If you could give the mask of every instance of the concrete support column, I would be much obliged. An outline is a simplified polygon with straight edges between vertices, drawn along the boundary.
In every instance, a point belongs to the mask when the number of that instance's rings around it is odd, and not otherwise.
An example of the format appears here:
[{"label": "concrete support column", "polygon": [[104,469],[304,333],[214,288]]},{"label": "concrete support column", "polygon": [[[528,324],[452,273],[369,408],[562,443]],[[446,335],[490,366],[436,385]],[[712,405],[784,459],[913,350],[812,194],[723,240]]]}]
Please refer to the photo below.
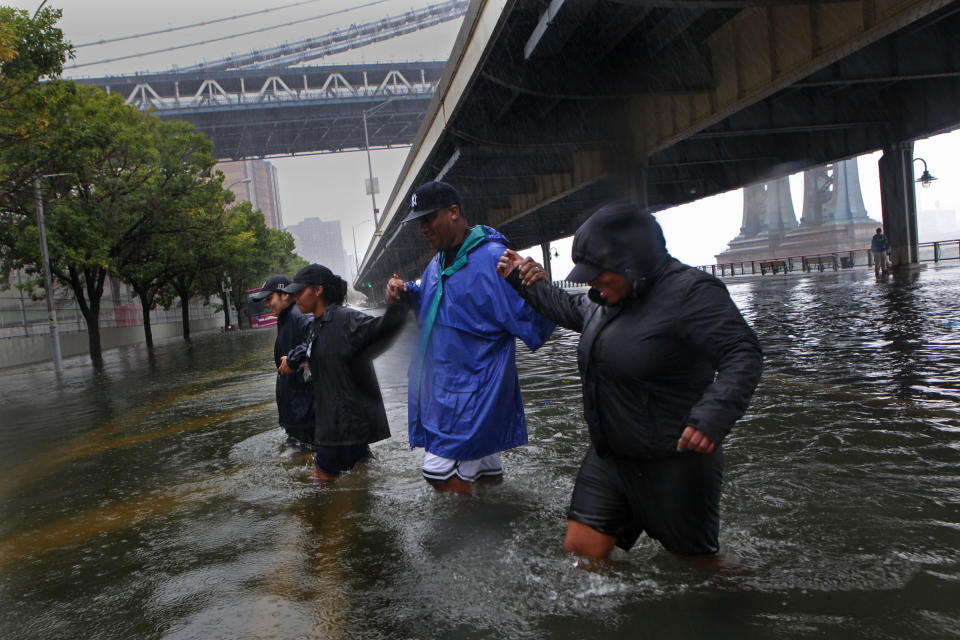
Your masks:
[{"label": "concrete support column", "polygon": [[548,242],[541,243],[541,247],[543,258],[543,265],[547,275],[548,281],[553,282],[551,260],[551,248],[549,240]]},{"label": "concrete support column", "polygon": [[642,158],[636,161],[631,172],[631,178],[629,186],[629,195],[631,202],[640,208],[645,210],[649,205],[649,194],[648,190],[649,170],[649,161],[647,156],[643,156]]},{"label": "concrete support column", "polygon": [[919,256],[915,188],[913,165],[913,141],[907,141],[884,147],[883,154],[878,163],[880,184],[883,226],[890,243],[890,257],[893,266],[905,266],[917,263]]}]

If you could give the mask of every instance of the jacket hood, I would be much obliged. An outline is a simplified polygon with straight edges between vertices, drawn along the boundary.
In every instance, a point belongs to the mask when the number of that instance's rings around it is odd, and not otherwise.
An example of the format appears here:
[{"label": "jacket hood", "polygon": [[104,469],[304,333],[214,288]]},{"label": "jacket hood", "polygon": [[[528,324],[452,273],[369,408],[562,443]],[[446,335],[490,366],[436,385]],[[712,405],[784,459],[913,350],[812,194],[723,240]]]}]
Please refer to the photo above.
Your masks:
[{"label": "jacket hood", "polygon": [[509,244],[507,238],[498,231],[492,228],[485,225],[479,225],[485,227],[487,231],[487,235],[483,242],[497,242],[505,245]]},{"label": "jacket hood", "polygon": [[661,208],[650,208],[643,210],[628,202],[619,201],[604,206],[588,218],[575,233],[572,248],[572,258],[575,263],[585,263],[603,270],[615,272],[631,280],[638,291],[643,289],[669,259],[661,227],[651,213]]}]

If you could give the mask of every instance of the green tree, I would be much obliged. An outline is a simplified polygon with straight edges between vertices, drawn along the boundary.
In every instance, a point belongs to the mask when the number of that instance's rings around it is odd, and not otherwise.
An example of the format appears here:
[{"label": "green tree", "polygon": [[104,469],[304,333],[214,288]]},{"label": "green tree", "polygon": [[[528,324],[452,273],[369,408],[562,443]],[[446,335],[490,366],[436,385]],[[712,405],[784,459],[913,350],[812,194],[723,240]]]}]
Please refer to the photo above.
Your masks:
[{"label": "green tree", "polygon": [[[206,298],[220,291],[218,274],[223,274],[223,264],[227,257],[221,248],[227,239],[226,217],[226,203],[234,197],[231,192],[220,189],[213,193],[195,193],[193,202],[188,211],[190,220],[184,225],[191,230],[179,236],[169,255],[170,276],[167,288],[161,291],[161,301],[168,309],[173,303],[175,297],[179,299],[184,340],[190,341],[189,300],[198,296]],[[220,187],[224,176],[217,171],[217,177],[207,183],[207,188]]]},{"label": "green tree", "polygon": [[219,282],[219,292],[224,309],[226,327],[231,323],[229,307],[233,306],[238,318],[238,326],[243,326],[246,314],[247,290],[258,286],[270,275],[277,273],[293,273],[306,263],[294,253],[294,239],[289,233],[267,227],[262,212],[253,209],[250,202],[244,201],[227,210],[226,227],[227,236],[222,247],[221,254],[224,258],[222,265],[223,278]]},{"label": "green tree", "polygon": [[32,149],[49,130],[62,124],[59,98],[65,89],[64,83],[53,81],[40,84],[43,79],[53,80],[60,75],[65,61],[72,56],[72,48],[63,38],[62,31],[55,26],[62,11],[48,8],[42,10],[32,19],[26,11],[7,7],[0,7],[0,207],[10,199],[31,191],[33,181],[38,175],[52,172],[36,160],[42,158]]},{"label": "green tree", "polygon": [[[194,132],[191,124],[178,121],[163,122],[151,116],[146,119],[144,130],[150,132],[158,153],[148,178],[131,200],[130,206],[140,210],[142,226],[130,241],[117,248],[114,267],[120,278],[132,286],[142,305],[145,341],[149,352],[154,351],[149,311],[159,304],[168,303],[164,291],[174,280],[178,267],[195,260],[195,256],[183,254],[192,244],[183,240],[201,231],[209,222],[206,211],[217,210],[222,212],[225,199],[230,193],[222,189],[222,173],[211,179],[211,170],[215,163],[212,153],[212,144],[203,136]],[[183,329],[189,334],[189,318]]]},{"label": "green tree", "polygon": [[[102,365],[99,317],[105,279],[114,269],[118,257],[151,231],[152,210],[144,205],[144,189],[155,172],[159,155],[146,120],[150,117],[123,103],[118,95],[109,96],[98,89],[69,83],[63,85],[64,91],[55,107],[64,117],[65,125],[48,129],[33,151],[36,165],[48,167],[57,176],[44,180],[51,271],[55,279],[72,290],[87,325],[91,357],[96,367]],[[0,208],[0,243],[5,247],[3,272],[22,267],[33,277],[42,270],[33,200],[22,195]]]}]

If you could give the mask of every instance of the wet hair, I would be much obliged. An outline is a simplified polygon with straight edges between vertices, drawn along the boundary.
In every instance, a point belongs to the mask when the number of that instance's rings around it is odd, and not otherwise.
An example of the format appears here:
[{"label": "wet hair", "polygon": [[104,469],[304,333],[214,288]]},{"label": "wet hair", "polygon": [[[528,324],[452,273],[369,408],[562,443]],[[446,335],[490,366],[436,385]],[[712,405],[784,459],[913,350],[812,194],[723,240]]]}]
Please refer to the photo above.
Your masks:
[{"label": "wet hair", "polygon": [[347,289],[347,284],[342,278],[329,271],[329,276],[324,277],[321,285],[323,288],[321,295],[322,299],[329,305],[342,305],[346,297]]}]

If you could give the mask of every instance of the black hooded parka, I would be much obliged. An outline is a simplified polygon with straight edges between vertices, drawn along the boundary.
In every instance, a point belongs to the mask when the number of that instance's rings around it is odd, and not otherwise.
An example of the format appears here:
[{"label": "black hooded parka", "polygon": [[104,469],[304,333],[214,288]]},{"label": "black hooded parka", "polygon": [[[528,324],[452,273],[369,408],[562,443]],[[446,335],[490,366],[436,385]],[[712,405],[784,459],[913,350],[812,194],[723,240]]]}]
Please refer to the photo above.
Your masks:
[{"label": "black hooded parka", "polygon": [[390,305],[382,316],[374,317],[353,309],[334,304],[327,307],[323,314],[314,320],[309,362],[313,377],[313,387],[316,410],[314,441],[317,446],[336,446],[370,444],[388,438],[390,431],[379,385],[372,361],[387,349],[403,327],[408,311],[405,305]]},{"label": "black hooded parka", "polygon": [[515,270],[508,279],[533,308],[559,325],[581,333],[578,349],[578,363],[582,384],[585,417],[592,441],[600,457],[647,458],[679,455],[676,445],[687,424],[696,427],[718,445],[745,411],[761,374],[762,355],[758,340],[731,299],[722,281],[677,261],[667,254],[661,229],[653,217],[624,202],[603,207],[583,224],[576,234],[573,246],[574,261],[623,275],[633,283],[633,294],[617,304],[607,305],[593,289],[586,295],[571,294],[542,280],[523,287]]}]

